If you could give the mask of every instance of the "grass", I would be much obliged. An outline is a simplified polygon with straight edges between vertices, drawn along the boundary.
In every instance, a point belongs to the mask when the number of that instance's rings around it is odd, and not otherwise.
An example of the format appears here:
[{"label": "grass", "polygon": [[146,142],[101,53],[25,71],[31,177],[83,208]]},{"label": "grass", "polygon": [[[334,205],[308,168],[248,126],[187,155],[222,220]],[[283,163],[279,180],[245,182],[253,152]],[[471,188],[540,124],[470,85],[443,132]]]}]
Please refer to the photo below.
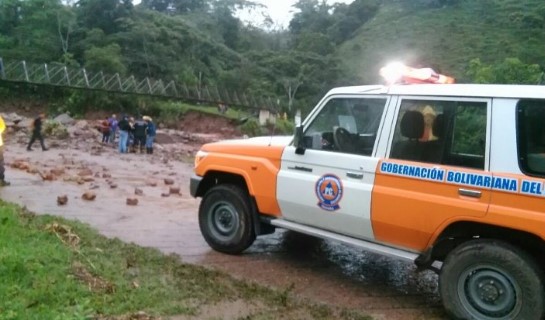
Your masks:
[{"label": "grass", "polygon": [[84,224],[50,216],[37,216],[20,207],[0,201],[0,316],[0,320],[16,319],[128,319],[143,311],[151,319],[173,315],[198,317],[201,313],[219,304],[223,305],[242,300],[251,307],[247,319],[305,318],[316,319],[371,319],[367,316],[352,310],[346,310],[312,303],[294,297],[291,289],[275,290],[253,283],[234,279],[225,274],[200,267],[181,263],[178,257],[173,255],[165,256],[155,249],[144,248],[103,237]]}]

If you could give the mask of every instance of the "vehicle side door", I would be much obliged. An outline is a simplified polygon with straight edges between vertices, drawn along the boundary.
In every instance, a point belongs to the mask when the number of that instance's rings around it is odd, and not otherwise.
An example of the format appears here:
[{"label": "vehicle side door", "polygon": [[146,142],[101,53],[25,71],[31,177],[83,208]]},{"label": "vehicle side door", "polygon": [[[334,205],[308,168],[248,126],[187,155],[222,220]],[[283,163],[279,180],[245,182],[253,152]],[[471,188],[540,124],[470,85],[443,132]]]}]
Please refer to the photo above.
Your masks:
[{"label": "vehicle side door", "polygon": [[304,125],[303,141],[305,146],[303,154],[293,145],[285,148],[277,183],[277,197],[284,219],[360,238],[373,239],[373,232],[370,218],[371,200],[371,192],[373,187],[375,172],[379,159],[375,157],[377,136],[382,127],[385,109],[390,99],[385,96],[335,96],[326,100]]},{"label": "vehicle side door", "polygon": [[491,99],[440,98],[418,97],[400,97],[386,158],[379,163],[376,176],[372,199],[372,226],[377,241],[419,251],[424,250],[434,233],[452,219],[481,217],[486,214],[491,196],[492,176],[488,171]]}]

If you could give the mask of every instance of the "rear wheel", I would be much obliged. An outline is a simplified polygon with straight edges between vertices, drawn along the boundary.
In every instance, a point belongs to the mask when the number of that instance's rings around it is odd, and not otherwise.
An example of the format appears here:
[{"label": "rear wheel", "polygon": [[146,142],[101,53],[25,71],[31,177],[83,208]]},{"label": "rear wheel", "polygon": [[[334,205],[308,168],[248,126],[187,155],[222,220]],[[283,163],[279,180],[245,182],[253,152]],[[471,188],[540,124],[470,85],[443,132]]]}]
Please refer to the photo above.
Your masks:
[{"label": "rear wheel", "polygon": [[210,189],[204,196],[199,209],[199,221],[200,229],[207,243],[214,249],[224,253],[237,254],[243,251],[253,243],[256,237],[252,219],[253,211],[248,194],[235,185],[219,185]]},{"label": "rear wheel", "polygon": [[504,242],[492,240],[475,240],[463,244],[453,250],[447,257],[442,267],[439,279],[440,290],[444,306],[448,313],[455,319],[477,319],[481,320],[520,319],[542,319],[545,315],[545,293],[543,272],[537,265],[532,257],[518,248]]}]

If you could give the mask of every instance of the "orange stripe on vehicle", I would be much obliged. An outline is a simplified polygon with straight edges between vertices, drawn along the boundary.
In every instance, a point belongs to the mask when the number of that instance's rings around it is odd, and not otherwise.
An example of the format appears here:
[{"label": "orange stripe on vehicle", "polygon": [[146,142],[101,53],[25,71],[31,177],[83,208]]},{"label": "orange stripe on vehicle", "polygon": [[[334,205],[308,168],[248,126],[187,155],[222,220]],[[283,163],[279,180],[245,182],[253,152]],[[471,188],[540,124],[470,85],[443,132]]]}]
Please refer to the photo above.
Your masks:
[{"label": "orange stripe on vehicle", "polygon": [[[460,170],[460,168],[424,164],[406,161],[388,160],[382,160],[378,165],[372,196],[371,217],[375,240],[393,245],[419,251],[425,250],[433,235],[444,223],[456,217],[462,220],[485,216],[488,207],[491,191],[485,188],[475,188],[482,192],[481,198],[469,198],[458,194],[461,185],[446,182],[449,170]],[[385,172],[387,164],[406,172],[397,174]],[[484,176],[491,176],[482,171],[462,169],[466,172]],[[416,172],[410,172],[415,168],[420,169]]]},{"label": "orange stripe on vehicle", "polygon": [[222,152],[215,153],[216,149],[216,145],[212,144],[203,146],[202,151],[210,152],[208,156],[206,156],[195,170],[196,175],[202,176],[211,171],[216,171],[235,174],[243,177],[247,184],[249,192],[255,198],[259,212],[263,214],[275,216],[280,216],[281,212],[276,197],[277,176],[280,169],[281,157],[284,147],[282,146],[264,146],[248,145],[227,147],[223,145],[217,150]]},{"label": "orange stripe on vehicle", "polygon": [[545,180],[533,178],[521,175],[493,173],[494,176],[508,177],[513,178],[518,180],[518,188],[517,192],[506,192],[498,190],[493,190],[490,208],[487,216],[487,220],[498,225],[522,231],[526,231],[536,235],[545,240]]}]

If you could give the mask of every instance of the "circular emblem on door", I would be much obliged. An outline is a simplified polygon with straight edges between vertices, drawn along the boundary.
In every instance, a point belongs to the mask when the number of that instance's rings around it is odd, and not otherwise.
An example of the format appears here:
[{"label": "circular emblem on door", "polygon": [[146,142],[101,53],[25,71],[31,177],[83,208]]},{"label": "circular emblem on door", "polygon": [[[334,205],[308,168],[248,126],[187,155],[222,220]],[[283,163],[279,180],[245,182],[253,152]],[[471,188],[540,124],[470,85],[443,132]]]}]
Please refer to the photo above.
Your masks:
[{"label": "circular emblem on door", "polygon": [[316,182],[315,189],[316,194],[319,200],[318,205],[321,208],[328,211],[334,211],[340,209],[339,203],[342,198],[343,194],[343,188],[341,180],[336,176],[332,174],[327,174],[323,176]]}]

